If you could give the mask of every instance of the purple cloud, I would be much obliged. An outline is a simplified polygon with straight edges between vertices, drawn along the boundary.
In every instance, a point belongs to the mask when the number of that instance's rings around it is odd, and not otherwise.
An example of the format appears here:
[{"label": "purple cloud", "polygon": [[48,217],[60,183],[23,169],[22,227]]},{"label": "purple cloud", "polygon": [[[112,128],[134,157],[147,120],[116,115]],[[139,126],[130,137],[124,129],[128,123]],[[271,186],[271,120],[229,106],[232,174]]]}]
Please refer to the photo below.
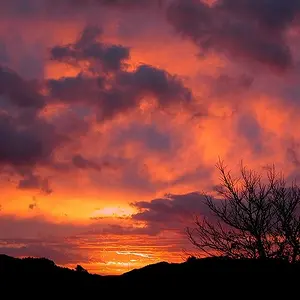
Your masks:
[{"label": "purple cloud", "polygon": [[248,1],[230,0],[218,1],[212,6],[200,1],[188,0],[174,0],[168,9],[167,17],[169,21],[174,27],[177,32],[191,39],[204,51],[211,50],[228,55],[234,60],[238,59],[258,62],[281,71],[291,68],[293,64],[293,60],[291,51],[285,40],[285,30],[290,26],[300,10],[300,6],[298,1],[259,1],[261,0]]}]

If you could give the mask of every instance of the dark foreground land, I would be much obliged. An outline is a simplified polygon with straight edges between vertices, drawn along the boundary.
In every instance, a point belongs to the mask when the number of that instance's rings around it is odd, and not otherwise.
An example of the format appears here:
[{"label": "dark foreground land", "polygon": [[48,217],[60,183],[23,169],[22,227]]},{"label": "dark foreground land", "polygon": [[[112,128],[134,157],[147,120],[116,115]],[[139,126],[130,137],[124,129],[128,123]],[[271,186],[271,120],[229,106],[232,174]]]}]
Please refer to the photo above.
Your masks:
[{"label": "dark foreground land", "polygon": [[267,294],[269,299],[277,296],[283,299],[300,299],[300,263],[290,264],[286,262],[269,260],[264,261],[250,260],[234,260],[222,258],[192,259],[180,264],[171,264],[163,262],[132,271],[119,276],[103,276],[91,274],[83,270],[73,270],[56,266],[50,259],[35,259],[31,258],[19,259],[0,254],[0,291],[1,299],[7,299],[16,294],[21,294],[23,299],[38,297],[43,300],[55,294],[58,299],[62,297],[73,298],[85,294],[84,300],[89,295],[99,298],[111,298],[120,297],[125,298],[129,297],[143,299],[154,298],[173,298],[177,294],[175,298],[190,299],[192,295],[200,299],[237,297],[243,299],[254,297],[258,299]]}]

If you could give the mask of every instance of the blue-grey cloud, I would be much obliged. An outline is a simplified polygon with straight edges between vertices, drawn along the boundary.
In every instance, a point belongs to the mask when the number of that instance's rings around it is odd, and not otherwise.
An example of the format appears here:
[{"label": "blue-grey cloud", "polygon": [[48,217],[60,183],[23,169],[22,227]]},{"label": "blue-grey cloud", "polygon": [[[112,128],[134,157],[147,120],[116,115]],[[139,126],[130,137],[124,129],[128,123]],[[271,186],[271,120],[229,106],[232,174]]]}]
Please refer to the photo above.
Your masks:
[{"label": "blue-grey cloud", "polygon": [[97,39],[101,39],[101,30],[95,27],[86,27],[82,33],[74,44],[52,47],[51,54],[52,59],[66,63],[73,64],[78,64],[82,61],[88,61],[89,65],[88,70],[84,70],[75,77],[65,77],[58,79],[49,80],[48,85],[51,96],[60,101],[71,104],[84,104],[96,108],[98,113],[98,121],[111,119],[117,114],[137,108],[141,102],[146,97],[154,97],[157,101],[159,107],[166,108],[175,104],[189,104],[192,99],[192,93],[183,83],[179,77],[171,74],[164,70],[153,66],[144,64],[139,66],[133,71],[129,71],[126,67],[126,62],[130,56],[129,49],[119,45],[104,44]]},{"label": "blue-grey cloud", "polygon": [[290,68],[293,64],[293,59],[290,48],[285,39],[285,31],[292,23],[299,13],[300,9],[299,2],[295,0],[289,1],[264,1],[256,0],[252,1],[226,0],[220,0],[211,6],[201,1],[185,0],[175,0],[168,9],[167,17],[169,21],[179,33],[193,40],[203,51],[212,50],[229,55],[231,59],[254,61],[258,62],[280,71]]}]

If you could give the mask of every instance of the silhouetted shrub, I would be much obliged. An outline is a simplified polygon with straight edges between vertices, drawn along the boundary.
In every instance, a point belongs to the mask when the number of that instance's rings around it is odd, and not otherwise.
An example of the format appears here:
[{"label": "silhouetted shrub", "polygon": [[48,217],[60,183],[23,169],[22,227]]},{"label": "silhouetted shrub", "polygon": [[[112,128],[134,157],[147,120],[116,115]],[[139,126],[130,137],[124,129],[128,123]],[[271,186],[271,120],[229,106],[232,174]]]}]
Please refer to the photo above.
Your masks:
[{"label": "silhouetted shrub", "polygon": [[79,272],[87,273],[87,270],[82,267],[81,265],[77,265],[75,269],[78,273]]}]

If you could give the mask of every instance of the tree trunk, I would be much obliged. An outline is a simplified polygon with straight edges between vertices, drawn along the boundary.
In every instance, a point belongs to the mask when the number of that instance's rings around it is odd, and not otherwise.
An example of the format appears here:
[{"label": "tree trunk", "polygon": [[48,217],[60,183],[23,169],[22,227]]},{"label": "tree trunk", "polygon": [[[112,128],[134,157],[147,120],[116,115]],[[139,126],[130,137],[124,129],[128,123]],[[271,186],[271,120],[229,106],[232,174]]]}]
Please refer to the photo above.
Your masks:
[{"label": "tree trunk", "polygon": [[258,238],[257,239],[257,248],[260,260],[261,259],[266,259],[266,253],[262,242],[260,237]]}]

